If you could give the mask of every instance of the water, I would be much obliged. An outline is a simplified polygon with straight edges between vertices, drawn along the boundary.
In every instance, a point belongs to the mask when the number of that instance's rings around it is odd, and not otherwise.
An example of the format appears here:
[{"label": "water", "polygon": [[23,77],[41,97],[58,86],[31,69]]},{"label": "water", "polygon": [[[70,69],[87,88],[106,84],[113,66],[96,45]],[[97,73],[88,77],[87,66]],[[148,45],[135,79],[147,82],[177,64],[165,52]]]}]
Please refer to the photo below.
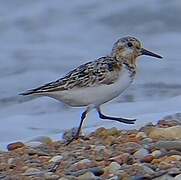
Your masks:
[{"label": "water", "polygon": [[[129,0],[114,1],[114,0],[98,0],[87,1],[79,0],[71,2],[64,0],[60,1],[58,0],[50,1],[46,0],[26,1],[15,0],[13,1],[7,0],[1,2],[0,11],[0,57],[1,61],[0,72],[0,82],[1,86],[0,91],[0,117],[1,121],[0,134],[0,142],[4,143],[18,139],[25,139],[33,136],[54,134],[72,126],[76,126],[82,109],[72,109],[56,101],[46,98],[38,99],[30,101],[26,98],[19,97],[18,93],[22,92],[27,89],[35,87],[56,79],[73,68],[83,63],[105,55],[109,54],[115,40],[126,35],[131,35],[141,39],[144,43],[145,48],[162,55],[164,59],[160,61],[156,59],[143,56],[139,62],[139,71],[135,83],[120,97],[113,101],[109,108],[118,103],[117,112],[126,116],[135,116],[127,111],[122,112],[118,108],[123,106],[121,102],[130,102],[130,107],[137,103],[141,107],[152,102],[157,102],[169,100],[169,99],[180,95],[181,86],[180,73],[181,21],[180,11],[181,7],[181,1],[177,0],[154,0],[150,2],[146,0],[137,1]],[[96,121],[89,121],[90,127],[95,125]],[[94,111],[92,117],[96,118]]]}]

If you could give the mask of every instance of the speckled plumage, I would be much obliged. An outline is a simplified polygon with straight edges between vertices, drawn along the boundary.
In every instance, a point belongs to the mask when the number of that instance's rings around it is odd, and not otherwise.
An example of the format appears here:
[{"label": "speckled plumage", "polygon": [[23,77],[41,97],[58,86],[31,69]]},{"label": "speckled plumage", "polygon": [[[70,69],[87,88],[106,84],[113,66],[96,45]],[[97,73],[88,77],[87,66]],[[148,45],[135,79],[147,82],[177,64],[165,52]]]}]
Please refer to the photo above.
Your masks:
[{"label": "speckled plumage", "polygon": [[62,91],[80,88],[91,87],[100,86],[98,85],[104,84],[108,85],[113,83],[117,80],[119,76],[119,72],[121,71],[123,64],[112,57],[108,56],[105,57],[102,57],[94,61],[89,62],[82,65],[71,71],[63,77],[57,80],[44,85],[35,89],[33,89],[29,91],[27,91],[27,94],[39,93],[57,91]]},{"label": "speckled plumage", "polygon": [[132,82],[134,78],[136,71],[136,65],[137,57],[142,55],[146,55],[153,56],[157,58],[162,58],[162,57],[147,50],[142,47],[140,42],[136,38],[132,37],[125,37],[120,39],[115,43],[109,56],[102,57],[98,59],[84,64],[71,71],[63,77],[57,80],[44,85],[34,89],[33,89],[21,94],[24,95],[35,95],[48,96],[63,102],[71,106],[79,107],[82,106],[87,106],[87,109],[82,113],[81,120],[77,133],[69,143],[73,140],[78,138],[81,128],[83,121],[90,110],[94,108],[96,109],[101,119],[115,120],[116,121],[128,124],[134,124],[135,119],[129,119],[113,117],[102,114],[100,107],[103,104],[113,99],[121,94]]}]

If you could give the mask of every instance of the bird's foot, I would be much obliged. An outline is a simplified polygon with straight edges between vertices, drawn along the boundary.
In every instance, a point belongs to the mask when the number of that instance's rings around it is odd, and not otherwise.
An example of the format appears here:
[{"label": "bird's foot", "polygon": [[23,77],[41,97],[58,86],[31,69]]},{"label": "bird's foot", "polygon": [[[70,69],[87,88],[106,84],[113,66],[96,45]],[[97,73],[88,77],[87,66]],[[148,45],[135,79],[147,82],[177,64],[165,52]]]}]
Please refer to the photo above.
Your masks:
[{"label": "bird's foot", "polygon": [[71,143],[75,140],[79,139],[79,136],[75,136],[73,137],[69,140],[67,140],[67,143],[66,141],[65,145],[69,145]]},{"label": "bird's foot", "polygon": [[99,117],[102,119],[111,120],[123,123],[128,124],[134,124],[136,120],[137,119],[129,119],[123,118],[119,117],[121,118],[117,117],[107,116],[99,112]]},{"label": "bird's foot", "polygon": [[127,124],[135,124],[136,119],[129,119],[121,118],[117,118],[117,120],[115,121],[121,122]]},{"label": "bird's foot", "polygon": [[64,144],[67,145],[68,145],[74,141],[79,139],[84,140],[89,140],[89,138],[85,136],[78,136],[76,135],[69,140],[66,140],[68,141]]}]

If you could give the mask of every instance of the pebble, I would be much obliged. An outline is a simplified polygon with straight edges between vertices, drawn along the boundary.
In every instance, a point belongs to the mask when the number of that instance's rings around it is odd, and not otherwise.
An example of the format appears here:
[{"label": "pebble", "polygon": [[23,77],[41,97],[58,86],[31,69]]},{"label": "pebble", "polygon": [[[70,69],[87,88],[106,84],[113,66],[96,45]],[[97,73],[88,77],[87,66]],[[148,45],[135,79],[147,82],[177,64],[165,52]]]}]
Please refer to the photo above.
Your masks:
[{"label": "pebble", "polygon": [[145,165],[142,166],[145,173],[146,174],[154,174],[154,171],[149,167]]},{"label": "pebble", "polygon": [[8,164],[10,168],[16,167],[16,165],[17,159],[15,158],[9,158],[8,160]]},{"label": "pebble", "polygon": [[49,156],[49,154],[45,152],[42,151],[42,150],[30,148],[27,150],[27,153],[31,156],[37,154],[35,155],[42,156]]},{"label": "pebble", "polygon": [[158,139],[162,140],[160,139],[169,140],[176,140],[181,139],[181,125],[179,125],[175,126],[166,128],[157,128],[159,127],[151,128],[151,129],[148,135],[150,138],[154,139]]},{"label": "pebble", "polygon": [[154,141],[150,138],[146,138],[142,140],[142,144],[149,144],[153,142]]},{"label": "pebble", "polygon": [[108,179],[109,180],[120,180],[120,177],[118,176],[114,176]]},{"label": "pebble", "polygon": [[87,164],[93,162],[91,160],[87,159],[83,159],[78,162],[74,164],[76,165],[79,164]]},{"label": "pebble", "polygon": [[91,172],[96,176],[101,176],[104,172],[104,170],[100,167],[92,167],[94,168],[89,168],[90,173]]},{"label": "pebble", "polygon": [[180,174],[181,172],[179,168],[174,167],[170,169],[169,168],[168,174],[174,176]]},{"label": "pebble", "polygon": [[142,139],[147,138],[147,136],[145,132],[138,132],[136,136],[136,138]]},{"label": "pebble", "polygon": [[141,162],[149,163],[155,158],[153,156],[149,154],[150,155],[148,155],[144,157],[143,158],[142,160],[141,158]]},{"label": "pebble", "polygon": [[139,144],[134,142],[128,142],[123,145],[124,149],[124,152],[131,154],[135,152],[141,148],[143,147]]},{"label": "pebble", "polygon": [[136,151],[133,155],[134,157],[138,159],[142,159],[146,156],[150,154],[149,153],[147,149],[141,148],[140,149]]},{"label": "pebble", "polygon": [[104,170],[100,167],[91,167],[93,168],[89,168],[80,170],[74,172],[72,171],[67,173],[67,175],[78,176],[85,174],[87,172],[91,172],[96,176],[101,176],[104,172]]},{"label": "pebble", "polygon": [[106,168],[107,171],[109,171],[109,173],[113,173],[113,174],[117,172],[117,171],[121,169],[120,163],[119,165],[117,162],[111,162],[111,164],[107,167]]},{"label": "pebble", "polygon": [[78,176],[78,180],[97,180],[97,177],[91,172],[86,172],[85,174]]},{"label": "pebble", "polygon": [[76,171],[82,169],[88,168],[90,164],[91,166],[92,162],[92,161],[88,159],[83,159],[79,161],[75,163],[74,163],[70,166],[71,170],[72,171]]},{"label": "pebble", "polygon": [[38,147],[42,145],[42,143],[37,141],[32,141],[30,142],[25,142],[24,144],[28,147],[34,148]]},{"label": "pebble", "polygon": [[162,151],[158,150],[156,150],[151,153],[151,154],[154,158],[158,158],[162,155]]},{"label": "pebble", "polygon": [[[76,135],[78,128],[71,128],[73,129],[69,129],[64,132],[62,136],[63,140],[65,140],[65,142],[66,142],[70,141],[73,137],[74,136]],[[81,133],[80,131],[80,135],[83,135]]]},{"label": "pebble", "polygon": [[171,155],[170,158],[172,158],[176,160],[177,161],[181,161],[181,155]]},{"label": "pebble", "polygon": [[57,180],[69,180],[69,179],[65,177],[62,177]]},{"label": "pebble", "polygon": [[71,176],[65,176],[58,179],[59,180],[77,180],[77,177]]},{"label": "pebble", "polygon": [[181,151],[181,140],[176,140],[174,141],[159,141],[154,144],[154,147],[159,149],[163,149],[161,148],[168,150],[173,150],[171,149]]},{"label": "pebble", "polygon": [[27,141],[27,143],[30,142],[38,142],[42,144],[48,144],[52,143],[52,141],[50,137],[44,136],[38,136],[38,137],[31,139],[33,140]]},{"label": "pebble", "polygon": [[[14,151],[4,152],[0,152],[0,176],[11,179],[17,179],[16,177],[24,179],[30,178],[31,179],[60,180],[65,180],[92,179],[101,180],[106,179],[111,180],[130,179],[134,180],[153,179],[160,180],[173,178],[178,180],[181,175],[181,140],[175,140],[169,141],[163,138],[163,140],[157,140],[148,136],[151,131],[149,129],[145,132],[139,132],[138,130],[124,131],[126,132],[120,131],[115,128],[111,129],[100,128],[99,130],[89,136],[89,140],[85,141],[81,140],[64,147],[64,141],[53,142],[45,137],[39,137],[31,140],[29,145],[25,143],[25,147],[21,148],[18,148]],[[166,129],[174,123],[166,122],[161,121],[160,123],[148,128],[156,128]]]},{"label": "pebble", "polygon": [[57,180],[61,177],[57,175],[50,172],[48,172],[44,174],[44,179],[47,180]]},{"label": "pebble", "polygon": [[181,180],[181,174],[178,174],[180,175],[175,176],[175,180]]},{"label": "pebble", "polygon": [[95,147],[95,151],[99,151],[104,150],[107,148],[103,145],[99,145]]},{"label": "pebble", "polygon": [[153,179],[154,180],[174,180],[176,179],[171,176],[167,175],[164,175]]},{"label": "pebble", "polygon": [[36,175],[45,174],[38,169],[36,168],[31,168],[33,167],[29,168],[21,175],[28,176]]},{"label": "pebble", "polygon": [[48,161],[50,162],[59,163],[63,158],[63,156],[59,155],[57,155],[53,157]]},{"label": "pebble", "polygon": [[25,146],[22,142],[13,142],[15,143],[11,143],[7,145],[8,152],[9,151],[11,151],[16,149],[21,148]]}]

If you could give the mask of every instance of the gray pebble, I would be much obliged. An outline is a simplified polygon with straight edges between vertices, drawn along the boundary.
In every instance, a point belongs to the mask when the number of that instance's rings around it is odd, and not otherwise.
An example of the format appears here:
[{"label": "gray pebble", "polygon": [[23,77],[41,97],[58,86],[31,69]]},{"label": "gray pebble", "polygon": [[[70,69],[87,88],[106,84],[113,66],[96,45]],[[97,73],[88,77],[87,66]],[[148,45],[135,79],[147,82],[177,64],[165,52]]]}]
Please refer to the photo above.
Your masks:
[{"label": "gray pebble", "polygon": [[140,149],[136,151],[133,155],[134,157],[138,159],[142,159],[146,156],[150,154],[149,153],[148,150],[144,148],[140,148]]},{"label": "gray pebble", "polygon": [[111,162],[111,164],[107,167],[106,168],[109,172],[115,174],[117,171],[121,169],[120,163],[119,165],[117,162]]},{"label": "gray pebble", "polygon": [[23,173],[22,174],[22,175],[27,176],[41,176],[45,173],[44,172],[39,170],[40,169],[34,168],[29,168]]},{"label": "gray pebble", "polygon": [[47,180],[58,180],[60,177],[59,176],[54,174],[50,172],[48,172],[44,174],[44,179]]},{"label": "gray pebble", "polygon": [[89,168],[81,170],[75,172],[71,172],[69,171],[65,174],[68,175],[75,176],[79,176],[86,173],[87,172],[91,172],[96,176],[101,176],[104,172],[104,170],[102,168],[98,167],[92,167],[94,168]]},{"label": "gray pebble", "polygon": [[63,156],[59,155],[55,155],[57,156],[53,156],[49,161],[50,162],[59,163],[63,158]]},{"label": "gray pebble", "polygon": [[121,180],[119,176],[114,176],[108,179],[109,180]]},{"label": "gray pebble", "polygon": [[164,175],[153,179],[154,180],[174,180],[176,179],[171,176],[167,175]]},{"label": "gray pebble", "polygon": [[181,174],[178,174],[180,175],[175,176],[175,180],[181,180]]},{"label": "gray pebble", "polygon": [[155,143],[154,147],[159,148],[157,149],[162,149],[162,148],[167,150],[171,150],[172,149],[181,151],[181,140],[177,140],[173,141],[159,141],[156,143]]},{"label": "gray pebble", "polygon": [[49,154],[40,150],[31,148],[28,149],[28,153],[29,155],[33,155],[37,154],[39,156],[49,156]]},{"label": "gray pebble", "polygon": [[87,172],[82,175],[78,176],[78,179],[81,180],[97,180],[97,177],[91,172]]}]

